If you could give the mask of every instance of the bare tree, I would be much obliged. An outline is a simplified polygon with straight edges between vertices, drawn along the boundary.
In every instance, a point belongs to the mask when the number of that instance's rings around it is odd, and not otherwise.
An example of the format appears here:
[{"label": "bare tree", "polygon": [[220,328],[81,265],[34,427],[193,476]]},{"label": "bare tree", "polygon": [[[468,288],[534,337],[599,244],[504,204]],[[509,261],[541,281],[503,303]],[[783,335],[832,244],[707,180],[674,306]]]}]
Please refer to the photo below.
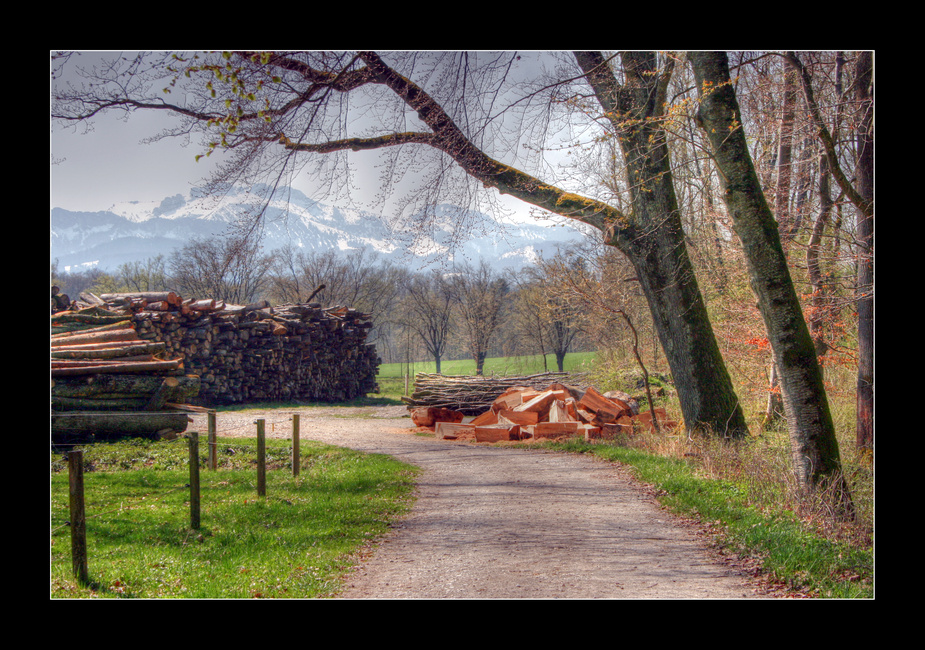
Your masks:
[{"label": "bare tree", "polygon": [[542,355],[544,371],[549,370],[546,358],[550,343],[547,331],[546,293],[536,271],[530,268],[524,271],[516,281],[512,318],[513,326],[519,333],[522,340],[531,344],[525,349],[533,355],[538,352]]},{"label": "bare tree", "polygon": [[573,310],[600,316],[620,317],[631,333],[631,351],[640,371],[652,417],[652,421],[657,433],[661,432],[656,413],[649,380],[649,373],[641,354],[638,331],[633,321],[628,304],[629,292],[621,289],[627,284],[635,282],[635,278],[619,277],[620,268],[613,260],[614,255],[608,255],[604,250],[604,254],[592,255],[569,259],[561,255],[545,263],[544,267],[550,276],[560,278],[561,282],[557,288],[559,302],[571,305]]},{"label": "bare tree", "polygon": [[525,269],[516,287],[514,316],[525,338],[533,341],[544,358],[544,369],[546,369],[545,357],[548,350],[554,354],[558,371],[563,373],[565,356],[569,352],[573,342],[582,331],[584,312],[562,297],[553,287],[560,280],[548,272],[549,266],[541,264]]},{"label": "bare tree", "polygon": [[379,255],[364,248],[344,252],[327,250],[306,252],[285,248],[273,253],[274,271],[271,279],[273,296],[278,300],[297,302],[313,301],[321,303],[325,306],[347,306],[367,314],[373,324],[369,334],[370,343],[375,341],[398,300],[402,290],[404,271],[381,259]]},{"label": "bare tree", "polygon": [[873,58],[871,52],[862,52],[858,60],[855,87],[855,94],[859,115],[856,130],[858,151],[856,172],[859,198],[859,228],[858,281],[859,355],[860,360],[857,384],[857,446],[872,456],[874,444],[874,358],[874,299],[873,295],[874,263],[874,222],[873,215],[874,193],[874,167],[873,86]]},{"label": "bare tree", "polygon": [[[784,68],[783,76],[782,102],[778,126],[778,146],[775,164],[776,170],[776,185],[774,191],[774,212],[783,245],[786,253],[787,244],[796,236],[797,228],[790,208],[791,180],[792,176],[794,116],[796,109],[796,77],[789,68]],[[764,427],[769,428],[783,416],[783,402],[778,385],[778,371],[776,363],[772,362],[770,370],[770,385],[765,412]]]},{"label": "bare tree", "polygon": [[143,261],[137,261],[121,264],[116,272],[120,280],[125,286],[125,291],[137,291],[141,292],[165,290],[168,286],[166,267],[166,260],[162,254]]},{"label": "bare tree", "polygon": [[259,243],[243,239],[221,237],[193,241],[169,255],[168,268],[172,283],[181,293],[193,297],[212,298],[236,304],[246,304],[260,297],[266,285],[268,272],[271,265],[270,257],[260,254]]},{"label": "bare tree", "polygon": [[[856,443],[859,450],[873,455],[873,220],[874,204],[873,181],[874,158],[873,109],[873,54],[869,50],[856,53],[851,92],[837,98],[840,107],[842,99],[850,99],[854,110],[852,115],[854,138],[839,139],[840,108],[833,128],[826,122],[810,68],[804,63],[803,56],[795,52],[787,52],[783,55],[797,75],[802,93],[822,149],[826,168],[839,189],[854,208],[857,215],[856,298],[858,318],[858,358]],[[846,141],[850,144],[847,156],[841,143]],[[835,63],[839,67],[843,61],[840,54]]]},{"label": "bare tree", "polygon": [[491,347],[492,339],[501,325],[508,293],[510,289],[508,282],[503,278],[495,274],[489,264],[483,260],[478,267],[463,265],[454,268],[451,278],[451,285],[461,333],[465,346],[476,364],[476,375],[482,375],[485,360]]},{"label": "bare tree", "polygon": [[441,271],[435,270],[429,273],[417,274],[409,274],[403,284],[404,293],[399,320],[401,326],[412,332],[420,339],[430,356],[434,359],[437,373],[441,373],[441,363],[448,344],[451,331],[454,300],[454,295],[451,285]]},{"label": "bare tree", "polygon": [[[80,88],[55,83],[53,115],[59,121],[79,123],[103,111],[162,110],[178,116],[177,125],[164,134],[186,137],[197,131],[205,136],[204,156],[220,150],[227,154],[215,178],[217,186],[268,179],[271,184],[293,171],[310,171],[334,189],[348,187],[349,155],[371,150],[384,154],[383,186],[403,189],[401,171],[429,172],[410,194],[389,194],[388,212],[406,221],[392,224],[426,240],[440,217],[434,206],[452,196],[462,206],[494,201],[498,194],[483,192],[486,187],[598,230],[606,243],[623,251],[634,265],[677,386],[686,427],[737,437],[748,432],[744,416],[719,350],[687,251],[672,179],[671,163],[661,122],[666,115],[666,85],[674,66],[672,57],[660,59],[654,52],[624,52],[617,58],[594,52],[575,52],[568,73],[557,73],[553,87],[564,89],[528,123],[533,100],[545,96],[534,89],[519,93],[507,82],[514,73],[529,75],[518,53],[379,54],[375,52],[232,52],[210,55],[123,59],[111,68],[86,71],[94,85]],[[568,105],[588,111],[581,124],[615,138],[621,150],[628,193],[627,209],[554,185],[513,165],[524,143],[541,152],[552,109]],[[511,139],[503,132],[519,111],[521,127]],[[474,212],[466,209],[453,216],[461,223]],[[467,234],[465,224],[457,223],[456,233]]]}]

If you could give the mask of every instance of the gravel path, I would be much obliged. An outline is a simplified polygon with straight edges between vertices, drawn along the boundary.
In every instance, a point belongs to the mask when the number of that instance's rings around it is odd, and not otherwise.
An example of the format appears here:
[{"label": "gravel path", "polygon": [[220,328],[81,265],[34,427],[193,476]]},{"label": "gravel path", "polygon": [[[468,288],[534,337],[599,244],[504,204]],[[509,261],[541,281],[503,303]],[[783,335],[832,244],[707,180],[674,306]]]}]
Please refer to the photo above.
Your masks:
[{"label": "gravel path", "polygon": [[[300,410],[300,437],[376,453],[384,453],[422,468],[415,506],[350,574],[341,597],[352,599],[525,599],[565,598],[598,599],[730,599],[775,597],[774,592],[746,574],[742,566],[713,552],[696,526],[662,510],[645,486],[636,483],[622,467],[582,455],[525,450],[446,441],[414,435],[404,406],[356,408],[308,408]],[[263,416],[269,437],[288,437],[292,431],[289,415],[277,412],[218,415],[218,435],[255,435],[254,420]],[[205,431],[205,418],[197,415],[189,429]]]}]

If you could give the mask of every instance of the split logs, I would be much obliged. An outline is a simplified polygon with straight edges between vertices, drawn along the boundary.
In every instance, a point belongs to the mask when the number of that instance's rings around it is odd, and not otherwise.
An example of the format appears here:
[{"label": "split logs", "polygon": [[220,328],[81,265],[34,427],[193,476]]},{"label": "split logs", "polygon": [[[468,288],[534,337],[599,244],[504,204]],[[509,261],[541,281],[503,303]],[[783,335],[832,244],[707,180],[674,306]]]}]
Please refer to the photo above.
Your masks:
[{"label": "split logs", "polygon": [[560,383],[553,383],[543,390],[517,386],[509,388],[495,398],[488,408],[466,423],[448,420],[435,422],[433,426],[437,438],[448,440],[474,440],[478,442],[522,441],[579,436],[588,440],[610,437],[619,434],[632,434],[639,430],[650,430],[657,433],[678,426],[677,422],[670,421],[663,409],[656,409],[658,427],[653,425],[652,412],[639,413],[634,400],[625,394],[615,392],[602,394],[592,387],[582,389]]}]

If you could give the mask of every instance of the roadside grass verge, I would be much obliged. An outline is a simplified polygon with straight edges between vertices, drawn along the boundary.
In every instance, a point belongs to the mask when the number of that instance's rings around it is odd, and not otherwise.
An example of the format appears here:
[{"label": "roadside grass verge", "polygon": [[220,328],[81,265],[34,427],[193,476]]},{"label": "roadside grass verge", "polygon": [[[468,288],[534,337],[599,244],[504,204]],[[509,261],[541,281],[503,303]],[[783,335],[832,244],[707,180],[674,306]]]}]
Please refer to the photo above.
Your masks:
[{"label": "roadside grass verge", "polygon": [[[653,486],[661,503],[673,512],[698,519],[714,531],[714,543],[742,557],[756,559],[770,576],[793,590],[817,597],[862,599],[873,597],[873,550],[869,539],[853,532],[827,530],[809,503],[797,511],[784,493],[787,488],[776,480],[769,483],[755,479],[755,472],[744,473],[737,479],[719,478],[709,469],[711,453],[702,451],[687,457],[677,457],[638,448],[637,443],[601,442],[576,441],[542,443],[543,447],[575,453],[589,453],[630,467],[639,480]],[[740,461],[749,453],[739,449],[736,454]]]},{"label": "roadside grass verge", "polygon": [[196,531],[189,526],[189,449],[184,438],[170,443],[137,439],[84,446],[87,549],[90,583],[83,586],[72,576],[67,462],[60,453],[51,454],[51,598],[325,598],[335,596],[356,557],[411,507],[416,469],[383,455],[371,455],[303,439],[300,445],[300,475],[292,477],[289,440],[266,439],[266,497],[256,495],[256,440],[218,438],[218,470],[205,470],[206,452],[200,445],[201,525]]}]

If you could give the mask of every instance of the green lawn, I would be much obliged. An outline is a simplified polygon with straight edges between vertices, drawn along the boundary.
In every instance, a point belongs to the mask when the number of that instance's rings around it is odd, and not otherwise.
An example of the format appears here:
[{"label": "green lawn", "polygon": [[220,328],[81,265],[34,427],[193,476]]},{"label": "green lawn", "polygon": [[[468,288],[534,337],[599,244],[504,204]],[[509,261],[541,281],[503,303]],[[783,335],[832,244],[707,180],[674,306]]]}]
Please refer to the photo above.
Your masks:
[{"label": "green lawn", "polygon": [[267,440],[267,496],[256,493],[256,440],[219,438],[217,471],[204,469],[206,451],[200,446],[201,516],[199,529],[190,527],[189,448],[185,441],[159,442],[140,440],[88,445],[84,449],[88,584],[79,584],[72,573],[68,470],[60,452],[52,455],[51,500],[51,598],[323,598],[337,594],[356,554],[385,532],[390,522],[410,509],[416,469],[387,456],[363,453],[305,440],[300,444],[301,473],[293,478],[291,470],[291,446],[287,440]]},{"label": "green lawn", "polygon": [[[545,371],[557,372],[555,355],[546,355],[546,368],[541,355],[510,357],[498,357],[486,359],[483,375],[529,375],[541,373]],[[412,376],[417,372],[436,373],[435,362],[429,362],[416,362],[410,365],[394,363],[380,365],[378,376],[382,378],[402,377],[408,369]],[[475,361],[470,359],[444,360],[441,365],[441,373],[445,375],[475,375]],[[586,370],[597,354],[593,352],[567,353],[564,364],[564,371],[571,372]]]}]

